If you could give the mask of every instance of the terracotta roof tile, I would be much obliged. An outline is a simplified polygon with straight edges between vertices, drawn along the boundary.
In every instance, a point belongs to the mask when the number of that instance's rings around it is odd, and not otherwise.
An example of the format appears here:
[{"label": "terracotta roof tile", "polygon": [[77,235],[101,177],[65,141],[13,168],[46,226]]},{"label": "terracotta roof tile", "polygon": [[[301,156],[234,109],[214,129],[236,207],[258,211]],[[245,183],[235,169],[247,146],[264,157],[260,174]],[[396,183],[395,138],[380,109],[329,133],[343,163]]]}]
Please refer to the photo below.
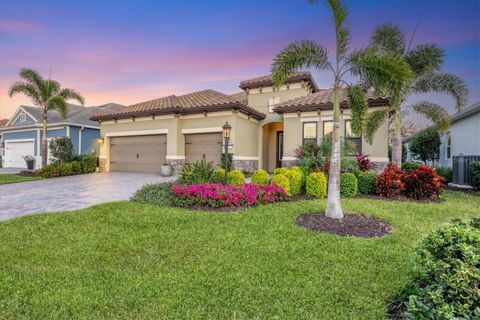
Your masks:
[{"label": "terracotta roof tile", "polygon": [[242,91],[231,95],[229,96],[236,100],[240,102],[245,105],[248,105],[248,97],[246,92]]},{"label": "terracotta roof tile", "polygon": [[[258,87],[263,86],[272,86],[273,84],[271,75],[267,75],[241,81],[239,87],[244,90],[246,89]],[[300,72],[294,72],[287,78],[287,82],[291,82],[292,83],[296,82],[305,81],[309,82],[312,87],[314,92],[319,90],[312,77],[311,73],[306,71],[302,71]]]},{"label": "terracotta roof tile", "polygon": [[8,123],[9,119],[0,119],[0,126],[4,126]]}]

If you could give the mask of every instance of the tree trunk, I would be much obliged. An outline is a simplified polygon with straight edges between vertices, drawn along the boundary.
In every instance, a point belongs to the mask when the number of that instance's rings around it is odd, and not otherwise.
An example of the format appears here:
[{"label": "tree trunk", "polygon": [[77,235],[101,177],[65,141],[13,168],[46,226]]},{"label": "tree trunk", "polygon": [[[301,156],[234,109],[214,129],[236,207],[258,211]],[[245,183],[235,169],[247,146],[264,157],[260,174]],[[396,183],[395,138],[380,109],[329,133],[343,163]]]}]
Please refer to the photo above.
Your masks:
[{"label": "tree trunk", "polygon": [[48,148],[47,131],[47,118],[46,114],[45,114],[42,119],[42,127],[43,125],[42,132],[43,136],[42,137],[42,167],[46,165],[47,163]]},{"label": "tree trunk", "polygon": [[341,147],[340,138],[340,116],[339,93],[339,86],[337,80],[334,89],[334,100],[332,142],[332,151],[329,170],[328,191],[327,203],[325,215],[330,218],[341,219],[343,218],[343,212],[340,199],[340,181],[341,159],[340,151]]},{"label": "tree trunk", "polygon": [[401,166],[402,160],[402,148],[401,127],[401,119],[400,108],[397,108],[395,113],[394,116],[394,131],[392,141],[392,162],[398,164],[396,165]]}]

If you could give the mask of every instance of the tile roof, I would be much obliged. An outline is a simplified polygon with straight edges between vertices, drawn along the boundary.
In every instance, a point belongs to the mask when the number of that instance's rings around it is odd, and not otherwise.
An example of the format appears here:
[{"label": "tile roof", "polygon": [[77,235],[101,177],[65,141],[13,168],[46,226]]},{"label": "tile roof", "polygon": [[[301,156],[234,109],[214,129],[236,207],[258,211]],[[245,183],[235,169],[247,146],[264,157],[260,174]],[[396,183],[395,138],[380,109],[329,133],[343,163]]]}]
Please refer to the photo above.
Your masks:
[{"label": "tile roof", "polygon": [[[239,87],[244,90],[246,89],[259,87],[262,86],[273,86],[272,75],[266,75],[242,81],[240,83]],[[310,72],[306,71],[302,71],[300,72],[294,72],[287,78],[286,82],[295,83],[293,82],[307,81],[312,87],[314,92],[318,91],[318,88]]]},{"label": "tile roof", "polygon": [[178,96],[172,95],[161,98],[135,104],[126,107],[111,111],[98,113],[90,117],[91,120],[106,120],[111,119],[126,118],[134,116],[143,116],[174,113],[179,114],[195,113],[207,111],[217,111],[233,109],[239,109],[252,116],[258,119],[262,119],[266,116],[255,109],[249,107],[233,95],[227,95],[210,89],[200,91]]},{"label": "tile roof", "polygon": [[248,96],[246,92],[242,91],[234,94],[232,94],[229,96],[236,100],[240,102],[245,105],[248,105]]},{"label": "tile roof", "polygon": [[3,126],[5,126],[9,120],[10,119],[0,119],[0,127]]},{"label": "tile roof", "polygon": [[[333,88],[328,89],[320,89],[318,92],[279,103],[275,106],[274,111],[278,113],[288,112],[305,111],[323,109],[333,109]],[[376,97],[372,90],[367,90],[367,98],[369,106],[383,106],[388,104],[388,99],[381,97]],[[342,88],[340,91],[340,103],[341,107],[347,107],[347,96],[346,89]]]}]

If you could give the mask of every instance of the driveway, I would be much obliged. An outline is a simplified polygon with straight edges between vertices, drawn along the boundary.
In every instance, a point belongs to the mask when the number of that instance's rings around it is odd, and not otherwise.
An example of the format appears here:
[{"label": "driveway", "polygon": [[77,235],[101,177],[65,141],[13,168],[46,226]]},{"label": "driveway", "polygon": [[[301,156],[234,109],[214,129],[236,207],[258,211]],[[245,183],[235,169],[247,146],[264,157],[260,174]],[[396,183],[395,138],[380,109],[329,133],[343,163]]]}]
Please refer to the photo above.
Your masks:
[{"label": "driveway", "polygon": [[40,213],[75,210],[106,202],[124,200],[128,200],[133,193],[145,184],[173,180],[175,177],[163,177],[153,174],[116,172],[112,173],[98,173],[56,178],[11,184],[0,185],[0,221],[22,216]]}]

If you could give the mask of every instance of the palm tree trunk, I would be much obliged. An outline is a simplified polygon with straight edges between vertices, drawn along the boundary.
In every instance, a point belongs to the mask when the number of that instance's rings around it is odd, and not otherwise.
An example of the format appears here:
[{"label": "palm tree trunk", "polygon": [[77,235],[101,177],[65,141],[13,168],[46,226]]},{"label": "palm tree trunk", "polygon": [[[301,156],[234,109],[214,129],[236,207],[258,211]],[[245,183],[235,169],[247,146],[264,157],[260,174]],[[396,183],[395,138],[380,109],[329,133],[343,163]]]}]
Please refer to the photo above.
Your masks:
[{"label": "palm tree trunk", "polygon": [[42,120],[42,135],[43,133],[42,140],[42,167],[46,165],[47,163],[48,148],[47,131],[47,116],[48,115],[44,114]]},{"label": "palm tree trunk", "polygon": [[330,218],[341,219],[343,218],[343,212],[340,200],[340,180],[341,158],[340,151],[341,147],[340,138],[340,116],[339,93],[339,85],[337,80],[334,87],[334,101],[333,120],[332,143],[332,151],[329,172],[327,205],[325,215]]},{"label": "palm tree trunk", "polygon": [[400,108],[396,108],[396,111],[394,115],[394,131],[392,141],[392,162],[398,164],[396,165],[401,166],[402,160],[402,152],[401,123],[401,119]]}]

